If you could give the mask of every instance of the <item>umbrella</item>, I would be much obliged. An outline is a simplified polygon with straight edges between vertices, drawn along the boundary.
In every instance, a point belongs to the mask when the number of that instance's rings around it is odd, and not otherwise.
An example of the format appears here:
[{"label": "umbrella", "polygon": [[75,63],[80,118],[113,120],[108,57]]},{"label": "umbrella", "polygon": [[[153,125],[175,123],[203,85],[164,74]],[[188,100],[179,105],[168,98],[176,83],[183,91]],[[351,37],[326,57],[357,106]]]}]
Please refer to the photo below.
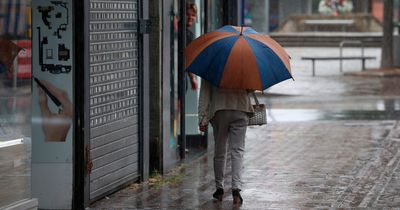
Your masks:
[{"label": "umbrella", "polygon": [[225,26],[216,31],[204,34],[190,43],[185,49],[186,71],[193,73],[201,77],[217,87],[237,89],[262,90],[266,89],[284,80],[292,78],[290,66],[290,57],[283,48],[278,43],[268,36],[261,34],[249,27]]}]

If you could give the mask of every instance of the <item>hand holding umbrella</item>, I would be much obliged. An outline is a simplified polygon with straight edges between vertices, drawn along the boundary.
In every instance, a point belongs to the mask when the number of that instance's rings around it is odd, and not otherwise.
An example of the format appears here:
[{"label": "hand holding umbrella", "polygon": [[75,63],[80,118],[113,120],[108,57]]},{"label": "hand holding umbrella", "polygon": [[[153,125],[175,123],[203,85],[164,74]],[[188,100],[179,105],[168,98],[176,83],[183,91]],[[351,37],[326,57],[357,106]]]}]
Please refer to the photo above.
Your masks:
[{"label": "hand holding umbrella", "polygon": [[[68,93],[54,86],[50,83],[43,80],[39,80],[35,78],[35,80],[38,84],[39,88],[38,87],[39,99],[39,104],[43,119],[42,126],[46,141],[65,141],[65,139],[71,126],[72,119],[73,115],[73,107],[68,97]],[[58,113],[52,113],[48,106],[47,98],[46,93],[50,98],[59,108]]]}]

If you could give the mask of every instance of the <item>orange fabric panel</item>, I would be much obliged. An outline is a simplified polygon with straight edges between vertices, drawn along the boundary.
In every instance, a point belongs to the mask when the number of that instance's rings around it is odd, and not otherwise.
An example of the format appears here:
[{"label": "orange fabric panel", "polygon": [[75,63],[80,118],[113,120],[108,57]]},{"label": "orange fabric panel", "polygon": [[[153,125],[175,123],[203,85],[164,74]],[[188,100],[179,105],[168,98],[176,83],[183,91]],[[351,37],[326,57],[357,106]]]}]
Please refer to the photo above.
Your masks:
[{"label": "orange fabric panel", "polygon": [[192,41],[185,49],[185,68],[187,68],[203,50],[213,43],[221,39],[231,36],[237,35],[237,34],[229,32],[219,32],[215,31],[217,32],[212,32],[205,34],[198,38]]},{"label": "orange fabric panel", "polygon": [[262,90],[262,85],[255,56],[251,48],[243,37],[241,35],[233,47],[225,65],[224,71],[221,79],[220,86],[223,86],[224,88],[243,89],[242,87],[248,87],[248,89],[257,90]]},{"label": "orange fabric panel", "polygon": [[291,74],[290,57],[281,45],[271,38],[265,35],[260,35],[250,34],[246,36],[263,43],[276,53],[282,61],[287,69],[288,69]]}]

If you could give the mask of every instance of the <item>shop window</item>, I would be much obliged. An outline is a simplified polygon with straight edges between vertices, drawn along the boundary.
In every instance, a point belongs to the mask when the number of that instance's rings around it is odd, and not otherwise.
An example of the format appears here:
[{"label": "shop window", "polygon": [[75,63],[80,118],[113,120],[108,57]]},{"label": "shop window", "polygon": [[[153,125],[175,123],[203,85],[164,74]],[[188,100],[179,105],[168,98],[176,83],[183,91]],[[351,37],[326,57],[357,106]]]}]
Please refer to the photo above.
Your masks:
[{"label": "shop window", "polygon": [[[23,199],[30,197],[31,147],[31,40],[31,0],[18,1],[4,0],[0,2],[0,196],[0,208]],[[52,56],[51,52],[47,52],[45,56]]]}]

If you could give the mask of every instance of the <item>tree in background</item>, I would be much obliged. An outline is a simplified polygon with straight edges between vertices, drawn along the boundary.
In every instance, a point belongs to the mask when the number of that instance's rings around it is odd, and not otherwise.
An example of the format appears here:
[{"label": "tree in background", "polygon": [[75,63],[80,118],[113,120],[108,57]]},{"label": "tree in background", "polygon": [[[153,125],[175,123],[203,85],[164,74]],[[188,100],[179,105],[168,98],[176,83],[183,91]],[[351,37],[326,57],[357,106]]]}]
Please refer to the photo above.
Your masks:
[{"label": "tree in background", "polygon": [[381,59],[381,67],[384,68],[393,67],[394,63],[393,56],[393,11],[394,1],[392,0],[384,0],[384,4],[383,31],[382,50]]}]

